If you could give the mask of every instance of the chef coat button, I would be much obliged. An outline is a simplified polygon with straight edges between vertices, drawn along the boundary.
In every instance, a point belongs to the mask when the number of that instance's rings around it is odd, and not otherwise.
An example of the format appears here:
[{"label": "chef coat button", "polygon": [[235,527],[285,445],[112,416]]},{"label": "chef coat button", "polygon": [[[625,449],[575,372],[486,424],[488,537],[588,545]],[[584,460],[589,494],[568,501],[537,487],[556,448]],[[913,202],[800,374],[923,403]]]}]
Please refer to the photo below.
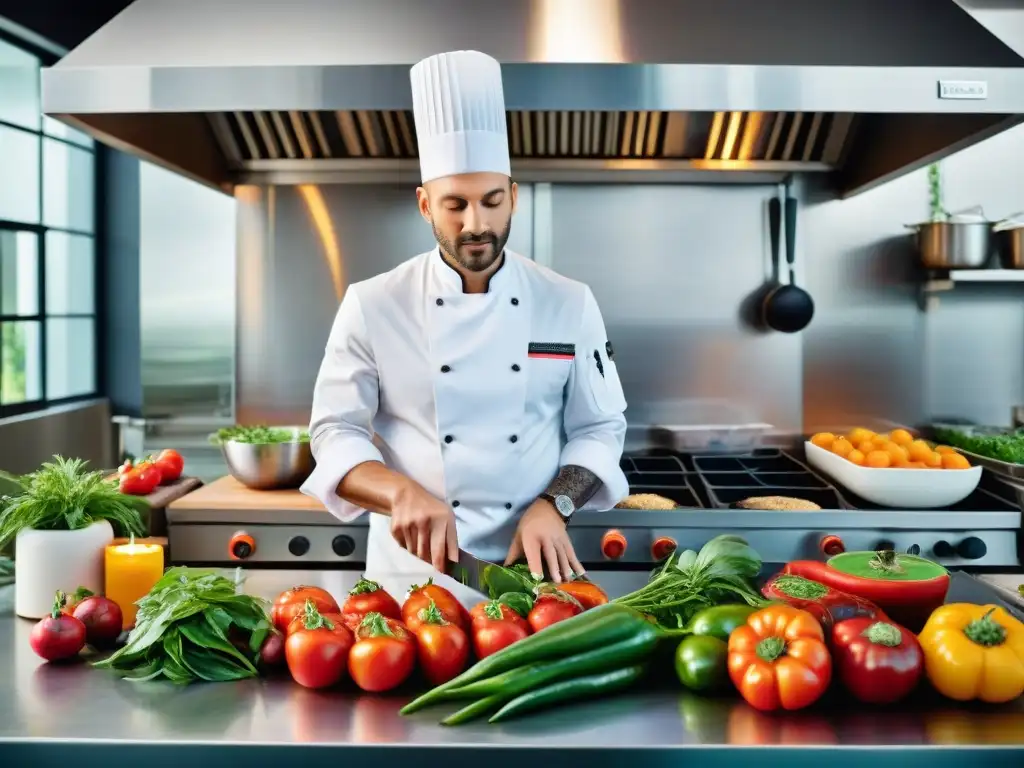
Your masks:
[{"label": "chef coat button", "polygon": [[504,506],[505,506],[506,510],[511,510],[513,505],[509,502],[506,502]]},{"label": "chef coat button", "polygon": [[521,369],[519,365],[520,364],[513,364],[510,369],[514,372],[519,372]]},{"label": "chef coat button", "polygon": [[451,369],[449,365],[442,365],[440,369],[441,373],[446,373],[450,372]]},{"label": "chef coat button", "polygon": [[449,434],[444,436],[444,441],[446,444],[450,444],[453,440],[453,436]]},{"label": "chef coat button", "polygon": [[439,306],[443,306],[444,302],[442,298],[437,298],[436,301],[436,305]]},{"label": "chef coat button", "polygon": [[460,506],[460,502],[457,500],[453,500],[451,505],[452,505],[453,508],[456,508]]},{"label": "chef coat button", "polygon": [[513,435],[509,437],[510,442],[515,443],[517,442],[518,438],[516,435]]},{"label": "chef coat button", "polygon": [[518,298],[513,297],[511,300],[511,304],[514,306],[518,306],[519,302]]}]

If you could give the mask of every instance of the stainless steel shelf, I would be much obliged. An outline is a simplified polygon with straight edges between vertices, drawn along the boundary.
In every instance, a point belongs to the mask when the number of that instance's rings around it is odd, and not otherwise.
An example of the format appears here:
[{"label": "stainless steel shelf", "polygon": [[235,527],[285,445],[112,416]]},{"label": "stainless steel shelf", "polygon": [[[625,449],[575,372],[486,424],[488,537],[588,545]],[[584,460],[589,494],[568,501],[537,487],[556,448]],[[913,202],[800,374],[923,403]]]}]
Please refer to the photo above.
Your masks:
[{"label": "stainless steel shelf", "polygon": [[939,271],[932,271],[927,279],[919,285],[919,305],[922,312],[938,307],[939,298],[938,294],[953,290],[958,283],[985,284],[995,284],[1024,283],[1024,270],[1002,269],[984,269],[978,270],[964,269],[945,272]]}]

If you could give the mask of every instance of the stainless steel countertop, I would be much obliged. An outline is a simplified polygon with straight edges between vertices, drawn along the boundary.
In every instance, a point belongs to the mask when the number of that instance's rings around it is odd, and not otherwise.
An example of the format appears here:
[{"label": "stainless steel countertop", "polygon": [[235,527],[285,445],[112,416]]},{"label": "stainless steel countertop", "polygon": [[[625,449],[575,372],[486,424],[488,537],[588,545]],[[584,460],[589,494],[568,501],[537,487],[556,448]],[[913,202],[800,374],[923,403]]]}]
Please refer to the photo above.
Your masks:
[{"label": "stainless steel countertop", "polygon": [[[283,675],[264,680],[176,687],[162,683],[131,683],[80,662],[68,665],[44,664],[30,650],[28,638],[33,623],[12,616],[9,588],[0,591],[0,757],[53,760],[62,748],[133,746],[164,750],[201,746],[217,751],[217,747],[253,752],[244,760],[270,758],[279,748],[300,746],[373,748],[369,756],[381,754],[379,746],[402,749],[457,748],[460,760],[483,749],[496,760],[500,750],[533,749],[554,757],[585,752],[591,766],[627,751],[643,750],[653,764],[687,749],[704,746],[717,755],[723,746],[737,760],[745,747],[781,746],[828,749],[830,768],[843,759],[841,747],[853,747],[851,758],[866,746],[905,755],[927,749],[930,767],[964,760],[962,749],[1012,747],[1012,762],[1000,763],[1002,752],[986,752],[988,765],[1023,765],[1024,753],[1024,699],[1002,707],[953,706],[925,693],[894,711],[868,709],[839,699],[802,713],[761,715],[738,699],[707,700],[681,691],[675,685],[607,700],[576,704],[564,710],[499,726],[473,724],[456,728],[440,727],[438,709],[403,718],[396,713],[410,695],[368,696],[352,691],[314,692],[295,685]],[[950,600],[990,601],[994,596],[967,575],[955,574]],[[192,767],[203,762],[197,757],[178,756]],[[290,766],[302,752],[286,751]]]}]

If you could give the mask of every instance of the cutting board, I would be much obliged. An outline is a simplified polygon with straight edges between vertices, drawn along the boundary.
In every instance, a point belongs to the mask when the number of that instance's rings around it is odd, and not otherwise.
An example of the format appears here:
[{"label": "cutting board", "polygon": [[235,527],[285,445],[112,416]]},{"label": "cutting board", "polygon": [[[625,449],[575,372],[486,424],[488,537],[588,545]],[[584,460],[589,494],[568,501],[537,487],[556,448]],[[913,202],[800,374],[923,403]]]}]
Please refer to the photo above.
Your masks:
[{"label": "cutting board", "polygon": [[166,509],[170,504],[202,486],[202,482],[199,478],[183,476],[172,482],[160,486],[152,493],[144,497],[150,506],[149,513],[148,536],[165,537],[167,533]]},{"label": "cutting board", "polygon": [[247,487],[231,476],[225,476],[202,486],[175,500],[169,506],[174,509],[225,510],[245,509],[250,510],[321,511],[325,511],[324,506],[317,500],[301,493],[298,489],[276,490],[255,490]]}]

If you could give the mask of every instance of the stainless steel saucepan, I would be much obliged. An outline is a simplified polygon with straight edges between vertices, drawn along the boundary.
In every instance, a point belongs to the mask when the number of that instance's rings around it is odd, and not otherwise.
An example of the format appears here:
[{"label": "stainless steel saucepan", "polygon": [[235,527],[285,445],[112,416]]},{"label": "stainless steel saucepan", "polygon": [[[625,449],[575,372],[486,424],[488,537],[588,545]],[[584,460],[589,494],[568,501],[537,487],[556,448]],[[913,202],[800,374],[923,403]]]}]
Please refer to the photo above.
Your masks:
[{"label": "stainless steel saucepan", "polygon": [[979,206],[959,213],[950,214],[947,220],[927,222],[905,226],[916,232],[917,248],[921,264],[927,269],[983,269],[990,266],[994,252],[994,236],[992,222],[987,219]]},{"label": "stainless steel saucepan", "polygon": [[993,228],[996,246],[1001,266],[1005,269],[1024,269],[1024,212],[1018,212],[995,224]]}]

